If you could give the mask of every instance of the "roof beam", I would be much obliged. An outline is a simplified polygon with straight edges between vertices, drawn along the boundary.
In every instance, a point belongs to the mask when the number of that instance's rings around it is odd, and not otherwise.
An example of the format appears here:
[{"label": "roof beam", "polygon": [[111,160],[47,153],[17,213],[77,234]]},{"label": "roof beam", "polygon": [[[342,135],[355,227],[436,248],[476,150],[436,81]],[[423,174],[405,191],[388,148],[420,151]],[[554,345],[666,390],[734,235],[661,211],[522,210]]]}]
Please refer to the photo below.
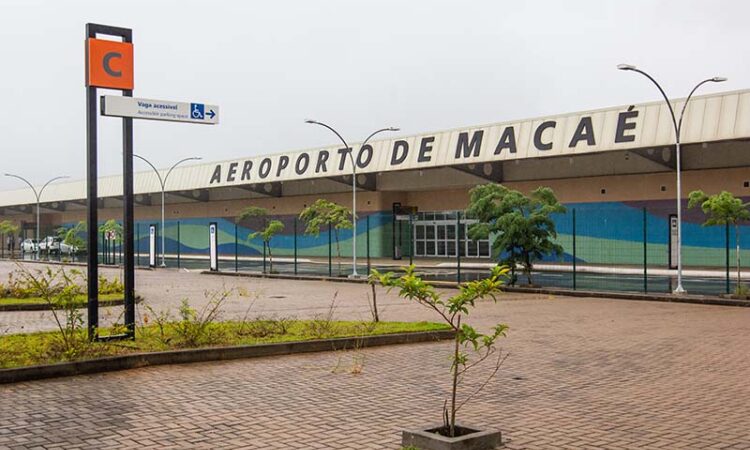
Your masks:
[{"label": "roof beam", "polygon": [[87,207],[87,200],[85,199],[76,199],[74,200],[66,200],[67,203],[78,206]]},{"label": "roof beam", "polygon": [[450,166],[453,168],[464,173],[468,173],[483,179],[494,182],[499,183],[503,181],[503,169],[502,162],[496,161],[494,162],[476,163],[457,166]]},{"label": "roof beam", "polygon": [[270,197],[282,197],[282,184],[279,182],[273,182],[271,183],[260,183],[241,185],[235,187],[248,191]]},{"label": "roof beam", "polygon": [[652,148],[629,150],[628,152],[636,155],[640,157],[656,163],[671,170],[676,170],[676,155],[675,148],[670,146],[659,149]]},{"label": "roof beam", "polygon": [[5,210],[18,213],[27,214],[32,212],[32,206],[30,205],[14,205],[12,206],[7,206],[6,205]]},{"label": "roof beam", "polygon": [[[357,174],[357,187],[364,190],[371,191],[375,191],[377,188],[377,178],[376,174],[370,173],[372,174]],[[327,177],[327,179],[350,186],[352,185],[351,179],[351,175],[344,175],[338,176]]]},{"label": "roof beam", "polygon": [[199,202],[209,202],[209,193],[207,189],[194,189],[196,190],[180,191],[171,191],[166,193],[166,194],[184,198]]},{"label": "roof beam", "polygon": [[40,207],[44,209],[52,210],[57,211],[64,211],[66,210],[66,206],[64,202],[49,202],[45,203],[40,203]]},{"label": "roof beam", "polygon": [[150,194],[136,194],[134,197],[134,203],[138,205],[145,206],[152,206],[152,198]]}]

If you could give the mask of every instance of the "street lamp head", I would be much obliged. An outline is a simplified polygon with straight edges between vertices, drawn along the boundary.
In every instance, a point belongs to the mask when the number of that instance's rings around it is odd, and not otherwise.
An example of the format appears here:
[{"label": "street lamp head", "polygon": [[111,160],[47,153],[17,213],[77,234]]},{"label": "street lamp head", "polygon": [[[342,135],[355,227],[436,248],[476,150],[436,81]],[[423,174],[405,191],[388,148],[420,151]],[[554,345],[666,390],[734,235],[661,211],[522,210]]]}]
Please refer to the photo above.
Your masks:
[{"label": "street lamp head", "polygon": [[391,127],[387,129],[389,130],[387,131],[400,131],[400,128],[396,127]]},{"label": "street lamp head", "polygon": [[728,80],[728,78],[726,77],[714,76],[716,77],[711,78],[711,81],[714,82],[723,82]]},{"label": "street lamp head", "polygon": [[312,124],[314,124],[319,123],[315,120],[309,119],[307,119],[306,118],[305,123]]},{"label": "street lamp head", "polygon": [[636,68],[636,66],[628,64],[618,64],[617,67],[618,70],[635,70]]}]

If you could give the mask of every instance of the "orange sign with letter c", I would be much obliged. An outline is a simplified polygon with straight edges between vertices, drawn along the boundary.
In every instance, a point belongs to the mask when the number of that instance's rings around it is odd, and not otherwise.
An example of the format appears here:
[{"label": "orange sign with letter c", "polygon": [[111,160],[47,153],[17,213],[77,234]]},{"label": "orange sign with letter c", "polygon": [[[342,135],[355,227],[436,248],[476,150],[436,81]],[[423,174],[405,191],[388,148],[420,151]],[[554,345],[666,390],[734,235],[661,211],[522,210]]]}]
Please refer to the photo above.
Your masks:
[{"label": "orange sign with letter c", "polygon": [[99,39],[89,38],[86,44],[86,85],[95,87],[128,90],[132,90],[134,86],[133,65],[133,44]]}]

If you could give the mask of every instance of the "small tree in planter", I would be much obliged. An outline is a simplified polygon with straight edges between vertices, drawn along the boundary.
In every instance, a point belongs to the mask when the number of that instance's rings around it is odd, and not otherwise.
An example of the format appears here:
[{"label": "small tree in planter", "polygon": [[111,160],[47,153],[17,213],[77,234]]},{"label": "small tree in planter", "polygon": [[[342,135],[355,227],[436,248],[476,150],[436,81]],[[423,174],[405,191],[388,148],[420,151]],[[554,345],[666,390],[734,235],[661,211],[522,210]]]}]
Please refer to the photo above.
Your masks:
[{"label": "small tree in planter", "polygon": [[567,209],[559,203],[552,190],[547,187],[539,187],[528,196],[498,184],[487,184],[477,186],[470,191],[470,202],[466,213],[468,218],[477,219],[478,222],[469,226],[467,234],[472,240],[487,239],[494,234],[493,251],[498,257],[503,256],[501,262],[510,266],[514,273],[518,264],[522,265],[528,284],[532,285],[531,275],[535,261],[549,254],[561,255],[564,249],[553,240],[557,238],[555,224],[550,215],[556,213],[564,213]]},{"label": "small tree in planter", "polygon": [[280,233],[284,230],[284,224],[278,220],[266,220],[268,213],[267,209],[259,207],[252,206],[244,208],[238,217],[240,221],[250,218],[255,217],[263,218],[263,229],[249,234],[247,239],[250,240],[260,237],[264,244],[268,250],[269,258],[269,267],[270,273],[274,273],[273,266],[273,260],[271,244],[271,239],[276,235]]},{"label": "small tree in planter", "polygon": [[703,225],[705,226],[720,225],[730,225],[734,226],[736,239],[736,257],[737,279],[736,295],[743,295],[744,290],[741,284],[740,229],[740,223],[744,221],[750,220],[750,212],[748,209],[749,203],[744,203],[727,191],[722,191],[721,193],[709,196],[700,190],[690,192],[688,206],[690,208],[700,206],[707,218]]},{"label": "small tree in planter", "polygon": [[[509,269],[505,267],[497,266],[493,268],[488,278],[462,284],[457,294],[446,298],[432,286],[415,274],[415,265],[405,268],[405,274],[397,278],[393,273],[382,274],[372,269],[371,277],[390,289],[395,288],[399,289],[399,296],[418,303],[435,312],[455,333],[455,337],[451,361],[451,396],[445,402],[442,427],[435,427],[415,432],[404,431],[403,445],[414,445],[425,450],[432,448],[453,448],[445,444],[467,445],[471,442],[471,448],[477,450],[495,448],[500,438],[500,432],[480,431],[457,425],[456,416],[460,409],[486,386],[489,381],[495,376],[506,356],[495,347],[497,339],[506,335],[508,327],[503,324],[497,324],[489,334],[483,334],[463,321],[478,300],[489,298],[495,301]],[[458,388],[468,371],[474,368],[495,354],[497,358],[495,365],[484,382],[468,396],[459,402],[457,398]]]},{"label": "small tree in planter", "polygon": [[370,286],[372,294],[372,303],[370,306],[373,322],[379,322],[379,315],[377,303],[377,298],[376,285],[381,284],[385,285],[389,281],[390,273],[384,274],[379,273],[376,269],[372,269],[367,279],[367,282]]},{"label": "small tree in planter", "polygon": [[336,246],[338,266],[338,272],[341,276],[341,251],[339,241],[339,230],[344,229],[353,229],[353,224],[351,218],[352,214],[350,210],[345,207],[325,199],[318,199],[311,205],[303,210],[299,217],[306,225],[305,233],[309,235],[319,236],[321,229],[325,226],[332,227]]}]

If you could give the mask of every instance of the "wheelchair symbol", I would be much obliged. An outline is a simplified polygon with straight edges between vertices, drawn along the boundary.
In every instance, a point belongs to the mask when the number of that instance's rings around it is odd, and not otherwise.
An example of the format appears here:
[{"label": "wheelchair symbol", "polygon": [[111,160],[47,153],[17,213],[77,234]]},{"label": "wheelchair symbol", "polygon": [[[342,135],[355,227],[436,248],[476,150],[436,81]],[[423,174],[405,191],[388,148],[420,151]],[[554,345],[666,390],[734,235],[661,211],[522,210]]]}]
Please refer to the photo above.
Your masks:
[{"label": "wheelchair symbol", "polygon": [[191,117],[194,119],[204,119],[205,106],[202,104],[191,104]]}]

